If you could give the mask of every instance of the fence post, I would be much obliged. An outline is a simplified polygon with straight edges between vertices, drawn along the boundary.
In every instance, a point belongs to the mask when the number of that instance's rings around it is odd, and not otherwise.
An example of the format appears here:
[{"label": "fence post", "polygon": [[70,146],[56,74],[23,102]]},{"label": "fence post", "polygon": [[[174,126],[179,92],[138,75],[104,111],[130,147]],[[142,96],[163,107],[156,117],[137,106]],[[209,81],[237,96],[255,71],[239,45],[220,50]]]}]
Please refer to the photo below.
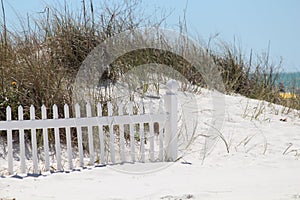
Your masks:
[{"label": "fence post", "polygon": [[167,85],[167,90],[165,96],[164,95],[165,107],[167,114],[168,112],[168,117],[166,122],[165,131],[165,141],[164,139],[166,151],[165,160],[168,161],[174,161],[177,159],[178,155],[178,143],[177,139],[178,135],[177,136],[178,131],[177,122],[178,118],[177,109],[178,111],[177,93],[179,86],[179,84],[174,80],[172,79],[167,82],[166,87]]}]

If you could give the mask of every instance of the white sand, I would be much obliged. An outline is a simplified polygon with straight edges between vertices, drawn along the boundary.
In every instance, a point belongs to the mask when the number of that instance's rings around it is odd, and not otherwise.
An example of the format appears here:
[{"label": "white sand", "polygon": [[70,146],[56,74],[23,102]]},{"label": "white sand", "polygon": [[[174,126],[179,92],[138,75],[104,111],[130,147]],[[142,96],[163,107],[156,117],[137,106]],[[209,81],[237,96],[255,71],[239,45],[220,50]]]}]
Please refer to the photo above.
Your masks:
[{"label": "white sand", "polygon": [[[224,125],[221,131],[229,145],[229,154],[221,139],[203,162],[201,155],[201,151],[203,143],[203,138],[199,137],[187,152],[184,158],[173,164],[157,163],[141,163],[99,167],[68,173],[58,173],[36,177],[27,177],[20,179],[11,177],[7,178],[0,178],[0,199],[54,199],[178,199],[244,199],[280,200],[291,199],[300,199],[300,122],[299,113],[293,111],[287,115],[282,113],[283,107],[266,103],[262,105],[259,101],[237,96],[226,96],[226,111]],[[205,122],[211,115],[209,105],[210,97],[208,92],[197,96],[199,109],[194,111],[199,113],[199,126],[196,134],[205,134]],[[146,169],[156,169],[160,164],[166,167],[151,173],[143,173],[137,174],[122,172],[120,170],[131,171],[142,171]],[[255,108],[264,108],[257,118],[251,120],[259,111]],[[284,118],[288,119],[285,123],[279,120]],[[0,165],[6,164],[2,158]]]}]

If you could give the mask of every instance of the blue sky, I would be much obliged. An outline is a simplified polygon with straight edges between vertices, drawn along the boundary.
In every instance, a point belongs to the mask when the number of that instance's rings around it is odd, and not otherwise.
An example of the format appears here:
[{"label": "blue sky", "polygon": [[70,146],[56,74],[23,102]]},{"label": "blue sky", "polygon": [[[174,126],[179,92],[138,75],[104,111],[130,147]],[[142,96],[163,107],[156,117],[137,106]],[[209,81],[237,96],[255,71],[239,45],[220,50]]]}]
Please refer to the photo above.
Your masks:
[{"label": "blue sky", "polygon": [[[152,0],[142,2],[146,15],[151,15],[156,10],[161,9],[171,13],[167,20],[168,28],[173,28],[177,24],[179,17],[182,18],[186,7],[186,19],[190,36],[200,38],[203,42],[207,42],[211,35],[219,34],[215,41],[224,41],[228,43],[236,43],[248,56],[251,49],[256,53],[260,54],[267,51],[270,42],[270,54],[271,62],[278,63],[282,56],[284,71],[300,71],[300,0],[204,0]],[[17,20],[16,12],[22,18],[26,18],[27,15],[32,16],[38,15],[37,12],[42,11],[46,4],[57,5],[57,2],[64,2],[57,0],[46,0],[42,1],[34,0],[5,0],[7,20],[9,24],[16,24]],[[80,8],[81,0],[70,0],[66,2],[72,3],[74,7]],[[102,0],[93,0],[96,6]]]}]

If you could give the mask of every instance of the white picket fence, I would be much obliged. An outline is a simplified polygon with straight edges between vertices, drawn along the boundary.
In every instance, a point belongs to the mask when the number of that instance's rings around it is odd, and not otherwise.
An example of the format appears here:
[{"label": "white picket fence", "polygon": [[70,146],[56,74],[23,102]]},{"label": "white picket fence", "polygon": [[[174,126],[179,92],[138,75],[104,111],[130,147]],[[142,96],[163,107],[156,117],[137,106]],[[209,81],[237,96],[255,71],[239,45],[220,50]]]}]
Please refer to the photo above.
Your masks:
[{"label": "white picket fence", "polygon": [[[135,124],[140,125],[138,130],[140,145],[140,157],[138,161],[145,162],[145,145],[144,141],[147,133],[147,141],[150,145],[148,151],[149,161],[176,161],[178,149],[177,142],[177,132],[178,128],[177,121],[177,97],[178,83],[171,79],[167,84],[168,89],[163,99],[164,103],[160,102],[160,108],[158,113],[153,113],[153,102],[148,103],[148,109],[145,109],[145,105],[142,101],[138,107],[138,114],[133,114],[133,102],[128,103],[127,113],[123,114],[124,106],[121,102],[118,105],[118,115],[113,115],[113,107],[112,103],[108,102],[107,107],[108,116],[102,116],[102,108],[100,103],[96,104],[97,116],[92,116],[92,109],[89,103],[86,104],[86,117],[81,117],[80,108],[79,104],[75,104],[75,117],[70,118],[68,105],[64,105],[64,118],[58,118],[58,109],[56,105],[53,106],[53,119],[47,119],[46,106],[41,106],[41,119],[36,119],[34,106],[30,106],[30,120],[23,120],[23,109],[20,105],[18,108],[18,120],[12,120],[11,113],[11,108],[7,107],[6,111],[7,121],[0,121],[0,130],[7,132],[7,153],[8,173],[13,175],[15,170],[23,174],[30,172],[26,166],[31,161],[33,175],[42,171],[39,167],[39,163],[43,162],[43,172],[44,171],[50,171],[49,129],[54,130],[54,144],[56,164],[56,171],[63,171],[62,161],[61,138],[61,129],[65,130],[66,145],[68,168],[70,170],[74,169],[74,155],[78,155],[80,167],[85,167],[85,157],[83,145],[83,137],[87,136],[88,144],[89,166],[95,165],[95,150],[94,145],[95,127],[97,127],[99,142],[99,163],[104,164],[112,164],[128,162],[136,162],[136,135]],[[18,170],[14,165],[14,161],[13,134],[19,133],[19,161]],[[31,138],[31,160],[27,159],[25,153],[25,131],[30,132]],[[37,136],[37,130],[42,130],[43,146],[43,159],[38,153]],[[154,150],[154,124],[159,122],[160,132],[158,136],[158,149]],[[130,155],[125,155],[127,151],[128,145],[125,145],[124,130],[125,125],[129,125],[129,149]],[[77,147],[72,146],[71,128],[75,128],[77,136]],[[116,140],[114,126],[118,126],[119,140]],[[144,124],[149,126],[146,134]],[[158,158],[155,158],[154,151],[158,152]],[[108,132],[105,131],[104,126],[108,128]],[[116,149],[118,149],[118,156],[116,156]],[[88,131],[83,131],[84,126]],[[116,162],[116,157],[121,160]],[[105,143],[109,144],[107,149]],[[165,127],[161,128],[162,124]],[[146,110],[150,112],[143,112]]]}]

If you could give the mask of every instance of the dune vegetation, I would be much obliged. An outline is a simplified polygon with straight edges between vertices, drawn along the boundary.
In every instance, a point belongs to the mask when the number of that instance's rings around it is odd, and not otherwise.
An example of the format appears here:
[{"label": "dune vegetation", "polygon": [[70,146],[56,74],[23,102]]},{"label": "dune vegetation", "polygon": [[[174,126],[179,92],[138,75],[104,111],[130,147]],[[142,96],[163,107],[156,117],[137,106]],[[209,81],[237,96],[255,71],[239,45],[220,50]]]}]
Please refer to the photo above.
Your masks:
[{"label": "dune vegetation", "polygon": [[[103,4],[101,8],[96,11],[92,1],[83,1],[81,11],[75,12],[66,5],[62,5],[61,9],[45,7],[45,12],[40,14],[38,18],[29,18],[27,22],[19,21],[23,30],[11,30],[6,23],[5,9],[2,4],[2,19],[0,26],[0,120],[6,120],[5,110],[7,106],[11,106],[13,111],[13,118],[17,118],[17,105],[23,105],[25,112],[25,118],[29,117],[29,105],[39,106],[44,105],[49,108],[55,103],[62,110],[64,104],[73,104],[72,97],[73,90],[72,85],[79,69],[86,56],[99,44],[106,39],[124,31],[142,27],[161,27],[166,17],[153,20],[148,16],[140,15],[141,11],[139,1],[127,1],[123,4],[107,5]],[[282,68],[281,63],[274,64],[270,62],[268,53],[263,53],[259,56],[251,52],[250,55],[246,55],[234,45],[226,43],[221,43],[218,49],[214,49],[207,45],[202,47],[213,60],[221,73],[227,93],[237,93],[247,97],[263,100],[273,103],[281,104],[293,109],[300,109],[300,103],[299,98],[284,99],[280,96],[278,88],[278,74]],[[185,67],[179,72],[193,84],[205,88],[203,81],[190,64],[185,62],[180,56],[176,56],[149,49],[145,49],[140,51],[132,52],[125,57],[124,56],[117,60],[118,68],[143,64],[159,62],[168,65],[178,64]],[[184,21],[178,21],[179,32],[186,33],[187,29]],[[111,71],[108,78],[114,79],[121,75]],[[48,114],[51,115],[51,109]]]}]

